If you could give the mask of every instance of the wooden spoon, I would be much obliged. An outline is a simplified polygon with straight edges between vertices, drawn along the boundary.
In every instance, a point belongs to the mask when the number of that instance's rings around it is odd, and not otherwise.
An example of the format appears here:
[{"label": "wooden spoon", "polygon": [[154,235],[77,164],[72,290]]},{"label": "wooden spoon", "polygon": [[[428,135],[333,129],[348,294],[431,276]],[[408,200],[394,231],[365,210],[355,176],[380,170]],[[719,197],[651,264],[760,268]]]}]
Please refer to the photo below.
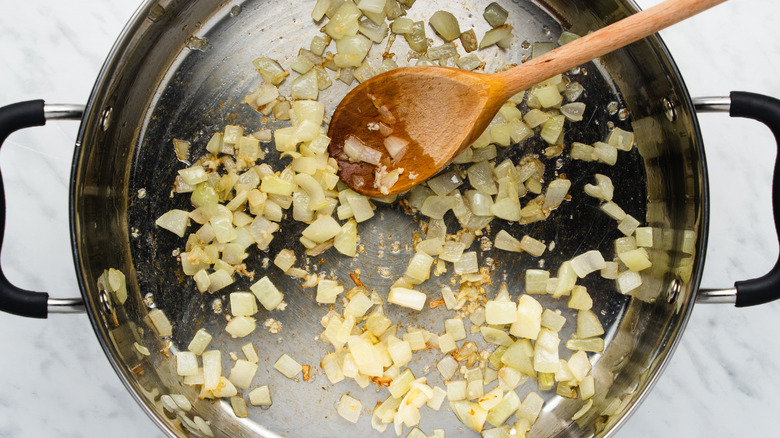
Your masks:
[{"label": "wooden spoon", "polygon": [[[726,1],[722,0],[667,0],[660,4],[626,18],[504,72],[492,74],[485,74],[444,67],[410,67],[394,69],[363,82],[346,95],[336,109],[329,126],[329,154],[338,160],[340,178],[356,191],[369,196],[381,197],[405,191],[433,176],[479,137],[505,101],[514,95],[542,81],[611,52]],[[350,136],[352,144],[356,140],[383,155],[379,166],[360,161],[351,162],[344,150],[344,143]],[[403,155],[394,163],[383,144],[388,135],[401,140],[395,143],[409,142]],[[402,168],[403,172],[395,183],[389,187],[374,183],[378,171],[380,176],[395,168]]]}]

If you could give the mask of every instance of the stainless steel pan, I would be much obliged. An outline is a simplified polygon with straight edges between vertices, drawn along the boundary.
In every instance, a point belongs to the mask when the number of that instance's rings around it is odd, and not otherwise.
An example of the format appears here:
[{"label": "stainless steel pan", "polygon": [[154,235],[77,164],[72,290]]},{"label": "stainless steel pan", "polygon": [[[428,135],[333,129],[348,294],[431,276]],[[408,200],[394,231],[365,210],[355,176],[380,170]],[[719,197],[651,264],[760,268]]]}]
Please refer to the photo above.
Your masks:
[{"label": "stainless steel pan", "polygon": [[[42,318],[49,312],[77,310],[82,299],[100,341],[118,375],[152,420],[173,437],[191,434],[185,423],[196,415],[208,420],[214,433],[221,436],[305,436],[372,435],[368,414],[348,429],[335,413],[335,404],[342,393],[354,391],[368,408],[386,396],[383,391],[361,390],[353,383],[330,385],[324,375],[315,373],[311,382],[291,382],[272,369],[273,361],[285,352],[316,368],[328,348],[315,338],[321,330],[318,319],[328,310],[314,304],[312,291],[271,268],[261,268],[262,260],[289,246],[304,258],[294,237],[300,226],[289,222],[266,254],[253,252],[249,268],[268,275],[287,292],[289,309],[269,315],[282,322],[284,330],[275,336],[259,328],[251,339],[261,352],[261,368],[254,382],[271,385],[275,404],[268,410],[253,409],[248,419],[236,420],[228,403],[198,401],[185,420],[159,403],[162,394],[181,393],[195,401],[197,392],[180,382],[172,357],[158,352],[183,350],[198,327],[221,334],[225,317],[214,310],[223,294],[202,295],[181,274],[173,253],[184,243],[155,228],[153,222],[164,210],[187,205],[186,197],[169,197],[174,174],[182,167],[169,147],[173,138],[187,139],[201,151],[210,135],[228,123],[238,123],[255,130],[264,126],[258,114],[244,105],[241,99],[259,81],[249,61],[259,55],[271,56],[286,65],[316,29],[300,11],[302,5],[280,0],[260,0],[216,5],[211,2],[149,2],[140,8],[111,51],[85,109],[28,103],[4,108],[0,113],[0,140],[13,130],[55,118],[81,118],[71,185],[71,222],[73,249],[83,298],[63,301],[20,290],[3,280],[0,308],[9,312]],[[585,436],[610,434],[640,402],[670,357],[696,300],[737,300],[740,306],[775,298],[777,281],[737,284],[740,290],[704,291],[698,289],[706,244],[708,212],[706,167],[693,103],[661,41],[651,37],[570,74],[587,87],[585,99],[593,115],[591,123],[576,126],[571,136],[585,142],[601,141],[612,124],[637,132],[637,148],[612,168],[599,167],[618,183],[617,203],[658,230],[652,272],[644,274],[645,286],[631,298],[615,292],[612,282],[590,277],[585,281],[607,333],[605,354],[592,356],[599,389],[594,408],[577,422],[571,421],[581,402],[549,395],[543,414],[532,430],[532,436]],[[349,273],[360,268],[362,281],[382,293],[403,270],[417,224],[397,206],[382,206],[382,213],[360,228],[365,251],[353,261],[329,252],[311,261],[351,285]],[[493,67],[522,60],[521,41],[555,41],[562,30],[584,33],[636,11],[629,1],[520,1],[506,4],[519,34],[513,50],[488,56]],[[547,221],[527,226],[491,223],[490,239],[501,228],[556,243],[554,251],[544,256],[544,266],[553,269],[586,247],[611,253],[611,241],[618,236],[613,224],[585,196],[575,196]],[[539,265],[540,260],[481,250],[480,259],[495,259],[494,287],[506,280],[514,297],[523,292],[520,272]],[[764,123],[777,123],[776,101],[737,93],[732,108],[737,116],[765,117]],[[97,286],[97,277],[108,267],[127,273],[130,298],[121,306]],[[441,333],[447,312],[439,308],[418,313],[389,308],[388,312],[405,323]],[[444,427],[450,437],[469,434],[446,409],[423,417],[422,430]],[[144,318],[152,307],[162,308],[175,325],[172,338],[160,340]],[[595,171],[591,164],[564,160],[562,168],[573,181],[572,193],[579,193]],[[438,9],[457,9],[449,2],[419,0],[411,12],[423,18]],[[440,356],[427,351],[410,366],[416,375],[423,375]],[[226,351],[238,351],[243,342],[222,334],[211,345]],[[458,3],[461,17],[480,13],[488,1]],[[331,110],[345,90],[339,82],[325,98]],[[505,151],[513,159],[541,146],[531,143]],[[728,109],[729,101],[700,101],[701,109]],[[571,317],[571,310],[551,299],[543,303]],[[150,348],[152,356],[140,356],[132,345],[137,342]],[[617,398],[621,408],[605,416],[603,409]],[[612,102],[627,112],[611,114],[607,107]],[[435,370],[428,373],[431,382],[442,384]],[[240,278],[236,287],[246,289],[250,281]],[[434,293],[439,287],[426,282],[424,290]],[[695,240],[692,251],[683,247],[691,236]],[[536,388],[520,387],[519,396]]]}]

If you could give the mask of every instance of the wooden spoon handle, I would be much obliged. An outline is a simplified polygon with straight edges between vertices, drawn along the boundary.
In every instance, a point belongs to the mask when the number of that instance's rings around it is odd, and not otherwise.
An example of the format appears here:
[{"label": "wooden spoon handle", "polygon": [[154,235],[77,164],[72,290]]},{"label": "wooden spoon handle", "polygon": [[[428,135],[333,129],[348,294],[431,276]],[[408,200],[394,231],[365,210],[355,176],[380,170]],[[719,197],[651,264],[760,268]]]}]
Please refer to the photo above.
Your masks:
[{"label": "wooden spoon handle", "polygon": [[551,77],[569,70],[648,36],[726,1],[727,0],[667,0],[662,3],[646,10],[639,12],[617,22],[589,34],[514,68],[496,75],[503,79],[504,85],[502,92],[505,100],[515,94]]}]

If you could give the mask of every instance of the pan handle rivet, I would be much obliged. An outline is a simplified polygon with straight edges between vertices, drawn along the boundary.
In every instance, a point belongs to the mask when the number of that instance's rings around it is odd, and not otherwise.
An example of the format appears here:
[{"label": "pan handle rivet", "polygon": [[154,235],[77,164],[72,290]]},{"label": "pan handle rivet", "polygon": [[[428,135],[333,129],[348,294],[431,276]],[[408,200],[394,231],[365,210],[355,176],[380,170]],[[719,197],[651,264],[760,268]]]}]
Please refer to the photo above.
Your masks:
[{"label": "pan handle rivet", "polygon": [[105,313],[109,315],[113,314],[113,307],[109,295],[107,291],[102,288],[99,292],[99,301],[101,305],[101,310]]},{"label": "pan handle rivet", "polygon": [[101,127],[104,132],[107,131],[110,124],[111,115],[112,111],[112,107],[108,106],[104,110],[101,117]]},{"label": "pan handle rivet", "polygon": [[663,102],[664,111],[665,115],[669,122],[674,122],[677,117],[675,106],[670,98],[664,98],[662,104]]},{"label": "pan handle rivet", "polygon": [[681,283],[679,279],[675,277],[671,282],[667,290],[667,299],[669,303],[673,303],[678,297],[681,291]]}]

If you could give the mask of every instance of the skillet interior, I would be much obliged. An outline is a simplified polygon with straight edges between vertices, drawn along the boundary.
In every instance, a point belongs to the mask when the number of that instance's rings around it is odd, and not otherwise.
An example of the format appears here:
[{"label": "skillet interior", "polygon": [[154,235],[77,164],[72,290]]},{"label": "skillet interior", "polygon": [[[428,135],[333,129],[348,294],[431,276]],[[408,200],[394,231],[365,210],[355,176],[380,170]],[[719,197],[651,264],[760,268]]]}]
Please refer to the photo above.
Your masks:
[{"label": "skillet interior", "polygon": [[[172,180],[183,164],[175,160],[172,139],[191,140],[193,157],[202,154],[209,137],[227,124],[242,124],[249,131],[283,125],[265,122],[241,101],[261,81],[250,63],[256,56],[270,56],[287,66],[300,47],[306,46],[317,28],[308,18],[308,6],[282,0],[213,3],[209,2],[159,2],[142,7],[105,64],[88,106],[88,118],[82,124],[74,169],[72,208],[77,267],[94,326],[116,371],[152,417],[171,434],[187,434],[175,416],[161,408],[159,395],[178,392],[196,400],[198,392],[180,382],[173,358],[156,352],[169,346],[171,352],[184,349],[198,327],[217,335],[210,347],[237,352],[250,339],[262,354],[255,385],[271,385],[274,404],[269,410],[251,409],[249,419],[236,420],[228,402],[199,401],[191,414],[208,419],[216,435],[234,436],[271,435],[297,436],[380,435],[370,428],[370,414],[348,429],[335,412],[336,401],[345,391],[354,394],[369,408],[386,397],[386,391],[360,390],[354,382],[331,385],[321,372],[309,382],[290,382],[271,367],[283,352],[316,368],[328,348],[315,338],[321,330],[319,319],[329,310],[313,302],[314,289],[304,289],[273,266],[262,268],[263,260],[284,248],[294,249],[310,269],[332,273],[347,287],[353,284],[347,274],[359,268],[363,283],[383,294],[404,269],[420,223],[396,206],[380,206],[381,213],[359,227],[363,251],[354,261],[330,251],[307,260],[295,237],[304,225],[287,221],[267,252],[252,250],[246,266],[259,277],[268,274],[286,295],[287,311],[260,312],[258,322],[270,316],[284,324],[281,334],[271,334],[261,327],[248,339],[231,340],[224,332],[226,309],[215,315],[215,302],[234,290],[247,290],[251,280],[237,276],[235,288],[212,295],[198,293],[192,281],[182,275],[174,254],[185,242],[154,226],[154,220],[170,208],[189,208],[188,195],[171,196]],[[652,271],[643,276],[645,284],[633,299],[617,293],[612,282],[591,275],[582,282],[594,298],[594,308],[607,332],[605,353],[596,357],[597,394],[595,408],[577,422],[569,420],[582,402],[551,396],[531,435],[599,435],[621,421],[640,398],[664,364],[687,320],[702,264],[706,190],[698,130],[684,86],[658,38],[653,38],[612,54],[569,77],[586,85],[587,123],[574,124],[566,137],[587,143],[603,140],[612,124],[637,133],[638,149],[622,154],[615,167],[562,159],[558,171],[572,179],[572,201],[564,203],[547,221],[524,226],[493,221],[487,239],[503,228],[515,235],[527,234],[556,245],[541,261],[527,255],[511,256],[495,249],[481,251],[479,238],[474,245],[484,266],[492,258],[495,264],[489,298],[505,280],[513,297],[523,292],[522,271],[541,266],[555,271],[560,262],[591,248],[611,255],[613,239],[621,235],[582,189],[597,171],[616,181],[616,202],[629,213],[657,229]],[[522,41],[556,41],[561,29],[582,34],[631,13],[631,5],[613,2],[525,1],[505,4],[518,34],[511,51],[480,51],[489,69],[521,61],[531,50],[522,48]],[[130,299],[106,312],[95,279],[110,266],[127,273]],[[488,1],[457,3],[419,0],[409,15],[420,20],[439,8],[455,12],[461,22],[485,24],[479,16]],[[387,305],[388,316],[405,324],[442,333],[443,319],[453,316],[442,307],[418,313]],[[144,318],[151,307],[160,307],[175,325],[169,345],[156,337]],[[424,414],[420,429],[446,428],[449,435],[465,431],[447,409]],[[442,356],[425,351],[409,365],[417,377],[428,373],[430,383],[443,384],[433,365]],[[544,148],[538,138],[501,152],[514,159]],[[326,105],[331,111],[346,88],[338,81],[324,93]],[[698,237],[694,256],[680,252],[684,229]],[[421,289],[435,298],[449,275],[427,281]],[[562,302],[542,297],[544,307],[560,309],[570,322],[575,314]],[[624,405],[614,416],[602,416],[608,400],[618,397]],[[626,121],[606,109],[611,101],[632,114]],[[268,160],[277,170],[284,166],[270,143]],[[133,347],[136,341],[154,352],[144,358]],[[521,398],[536,385],[529,384],[517,390]],[[667,104],[676,106],[675,117],[667,116]],[[550,165],[545,180],[553,178],[556,165]],[[450,233],[458,229],[455,219],[450,217]]]}]

